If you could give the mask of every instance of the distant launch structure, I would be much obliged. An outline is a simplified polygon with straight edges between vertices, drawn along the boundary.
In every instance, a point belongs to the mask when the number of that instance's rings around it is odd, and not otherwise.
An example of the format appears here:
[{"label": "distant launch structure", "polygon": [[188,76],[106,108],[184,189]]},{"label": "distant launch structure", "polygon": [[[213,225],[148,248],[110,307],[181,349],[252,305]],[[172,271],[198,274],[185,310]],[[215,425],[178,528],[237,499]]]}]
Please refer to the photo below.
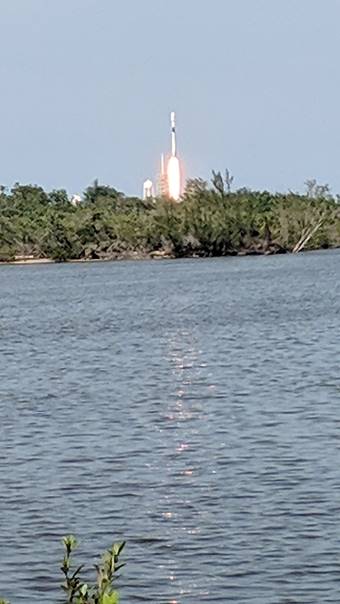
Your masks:
[{"label": "distant launch structure", "polygon": [[[164,154],[161,155],[160,170],[158,181],[158,195],[176,201],[180,201],[181,191],[182,193],[181,170],[180,161],[177,154],[177,144],[176,119],[175,112],[171,112],[170,116],[171,130],[171,153],[166,162],[165,160]],[[152,181],[148,180],[144,182],[143,191],[143,199],[154,197],[154,191]]]},{"label": "distant launch structure", "polygon": [[160,167],[160,172],[158,186],[158,194],[162,197],[167,197],[168,195],[168,183],[167,176],[165,168],[165,162],[164,155],[162,152],[161,156]]},{"label": "distant launch structure", "polygon": [[146,179],[143,185],[143,198],[144,200],[149,199],[154,197],[154,192],[153,183],[150,179]]}]

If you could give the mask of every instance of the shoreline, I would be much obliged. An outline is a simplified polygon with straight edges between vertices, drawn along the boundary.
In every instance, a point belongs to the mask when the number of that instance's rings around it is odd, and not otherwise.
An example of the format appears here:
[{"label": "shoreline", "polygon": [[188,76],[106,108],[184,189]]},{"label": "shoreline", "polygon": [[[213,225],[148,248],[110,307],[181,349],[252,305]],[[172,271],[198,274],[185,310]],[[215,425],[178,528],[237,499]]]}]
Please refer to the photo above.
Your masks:
[{"label": "shoreline", "polygon": [[[61,262],[52,258],[44,258],[20,257],[16,259],[6,260],[0,260],[0,266],[4,266],[8,265],[13,266],[22,266],[26,265],[30,266],[39,265],[62,264],[77,264],[100,263],[110,262],[129,261],[156,260],[154,261],[165,260],[193,259],[222,258],[238,257],[243,258],[249,256],[272,256],[288,254],[289,255],[293,254],[292,250],[269,251],[240,250],[240,251],[222,256],[202,256],[198,255],[176,256],[166,252],[156,251],[149,253],[128,253],[106,258],[70,259]],[[339,246],[334,247],[324,248],[303,249],[304,252],[312,252],[329,251],[339,249]]]}]

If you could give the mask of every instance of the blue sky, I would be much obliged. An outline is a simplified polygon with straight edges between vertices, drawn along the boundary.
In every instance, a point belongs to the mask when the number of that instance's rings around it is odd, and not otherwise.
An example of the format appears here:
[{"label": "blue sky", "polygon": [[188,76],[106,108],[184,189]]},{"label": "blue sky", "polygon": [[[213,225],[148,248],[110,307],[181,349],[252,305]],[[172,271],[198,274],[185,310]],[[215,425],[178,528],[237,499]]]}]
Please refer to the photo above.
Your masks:
[{"label": "blue sky", "polygon": [[177,111],[179,152],[184,162],[187,176],[209,178],[212,170],[229,168],[235,176],[235,186],[274,190],[303,190],[305,179],[315,178],[322,183],[329,183],[334,192],[340,192],[340,66],[340,0],[153,0],[0,0],[1,35],[0,40],[1,109],[0,120],[0,182],[10,186],[16,181],[41,184],[49,189],[65,187],[71,193],[82,191],[94,178],[132,194],[140,193],[143,178],[156,175],[160,152],[169,148],[169,111]]}]

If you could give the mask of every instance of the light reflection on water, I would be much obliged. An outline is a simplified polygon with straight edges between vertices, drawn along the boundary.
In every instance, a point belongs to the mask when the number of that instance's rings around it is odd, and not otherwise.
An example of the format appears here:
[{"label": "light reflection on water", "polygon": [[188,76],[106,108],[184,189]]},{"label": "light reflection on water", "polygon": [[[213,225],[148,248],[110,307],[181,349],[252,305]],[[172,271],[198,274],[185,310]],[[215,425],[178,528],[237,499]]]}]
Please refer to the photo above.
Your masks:
[{"label": "light reflection on water", "polygon": [[59,537],[72,531],[83,541],[80,554],[89,559],[116,538],[126,538],[128,562],[124,575],[122,601],[134,602],[145,600],[166,604],[226,603],[338,602],[339,559],[340,425],[338,353],[340,256],[338,252],[287,257],[146,263],[28,267],[0,267],[2,288],[0,389],[1,437],[0,478],[0,592],[14,604],[26,602],[52,603],[58,596]]}]

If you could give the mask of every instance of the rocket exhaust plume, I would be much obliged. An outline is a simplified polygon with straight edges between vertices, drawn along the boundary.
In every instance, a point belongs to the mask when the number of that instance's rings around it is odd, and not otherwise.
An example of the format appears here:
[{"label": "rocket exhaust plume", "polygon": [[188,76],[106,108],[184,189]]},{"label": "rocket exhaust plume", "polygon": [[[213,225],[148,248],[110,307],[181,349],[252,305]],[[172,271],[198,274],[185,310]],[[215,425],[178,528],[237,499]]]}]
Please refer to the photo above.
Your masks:
[{"label": "rocket exhaust plume", "polygon": [[180,175],[180,169],[178,157],[172,156],[169,159],[167,169],[168,185],[169,197],[177,202],[179,200],[181,192]]},{"label": "rocket exhaust plume", "polygon": [[177,155],[176,134],[176,130],[175,113],[172,111],[170,116],[171,122],[171,156],[168,162],[167,169],[169,196],[176,201],[178,201],[180,197],[181,191],[181,185],[180,166],[179,161]]}]

